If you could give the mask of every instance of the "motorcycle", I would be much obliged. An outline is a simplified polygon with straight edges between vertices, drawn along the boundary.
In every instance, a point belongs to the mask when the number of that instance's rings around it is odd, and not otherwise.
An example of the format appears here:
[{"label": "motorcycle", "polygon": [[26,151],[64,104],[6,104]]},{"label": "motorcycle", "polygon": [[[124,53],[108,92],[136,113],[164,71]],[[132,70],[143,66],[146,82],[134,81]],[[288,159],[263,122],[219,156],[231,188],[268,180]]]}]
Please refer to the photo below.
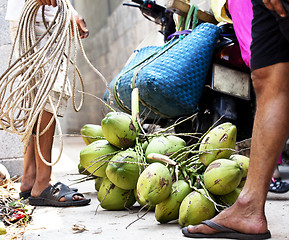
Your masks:
[{"label": "motorcycle", "polygon": [[[234,32],[232,24],[224,24],[220,25],[221,33],[214,54],[203,92],[198,104],[198,109],[193,118],[185,121],[181,124],[176,125],[175,131],[180,133],[189,132],[204,133],[218,120],[218,124],[228,121],[236,125],[238,132],[238,141],[243,140],[251,137],[255,107],[255,97],[250,76],[250,70],[242,60],[238,42]],[[182,10],[175,8],[166,8],[158,4],[154,1],[144,0],[131,0],[135,4],[127,3],[122,4],[126,6],[139,8],[143,15],[148,19],[161,26],[160,32],[163,34],[164,42],[167,42],[168,37],[176,31],[176,26],[173,16],[174,12],[182,15],[186,14]],[[217,23],[213,16],[199,9],[198,15],[199,23],[206,22]],[[179,121],[189,116],[183,116],[177,119],[165,119],[161,118],[158,122],[162,127],[172,121]],[[146,120],[147,123],[152,123],[152,120]]]}]

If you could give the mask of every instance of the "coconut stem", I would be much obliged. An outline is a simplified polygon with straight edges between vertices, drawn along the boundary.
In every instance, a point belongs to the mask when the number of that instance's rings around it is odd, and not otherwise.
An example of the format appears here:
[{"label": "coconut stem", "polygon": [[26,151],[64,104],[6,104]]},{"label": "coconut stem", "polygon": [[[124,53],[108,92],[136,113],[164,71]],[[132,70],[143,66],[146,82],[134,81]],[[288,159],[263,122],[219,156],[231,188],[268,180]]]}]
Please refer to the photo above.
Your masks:
[{"label": "coconut stem", "polygon": [[135,150],[137,155],[137,159],[139,167],[139,174],[141,174],[142,170],[141,165],[145,165],[143,166],[149,165],[146,161],[146,159],[144,155],[144,152],[141,145],[139,141],[139,137],[137,137],[136,140]]},{"label": "coconut stem", "polygon": [[188,120],[197,116],[197,112],[196,114],[194,114],[184,119],[179,122],[177,122],[174,124],[158,132],[159,133],[163,133],[168,131],[168,130],[172,129],[176,126],[182,123],[187,121]]},{"label": "coconut stem", "polygon": [[132,91],[131,98],[131,104],[132,120],[134,125],[137,131],[138,133],[140,129],[138,122],[139,116],[139,93],[138,88],[134,88]]},{"label": "coconut stem", "polygon": [[78,90],[79,93],[85,94],[93,97],[97,99],[102,102],[105,106],[111,110],[111,111],[116,112],[116,111],[113,107],[108,104],[102,99],[90,93],[85,92]]},{"label": "coconut stem", "polygon": [[150,153],[147,157],[148,159],[157,160],[171,165],[175,165],[178,164],[167,156],[162,154],[155,153]]},{"label": "coconut stem", "polygon": [[[134,223],[141,219],[146,215],[148,215],[146,214],[150,211],[151,207],[150,205],[149,207],[146,211],[142,216],[139,216],[139,214],[137,215],[137,219],[132,222],[126,226],[126,229],[132,225]],[[147,204],[145,205],[141,208],[139,212],[143,209],[149,205]]]},{"label": "coconut stem", "polygon": [[95,211],[95,215],[97,212],[99,207],[103,202],[112,188],[114,185],[115,184],[111,184],[104,197],[98,205]]},{"label": "coconut stem", "polygon": [[200,181],[200,183],[205,192],[205,195],[198,191],[200,193],[204,196],[210,201],[213,203],[215,208],[217,212],[221,212],[220,211],[218,208],[218,207],[225,208],[227,207],[225,206],[224,206],[215,202],[211,197],[208,190],[206,188],[202,181]]},{"label": "coconut stem", "polygon": [[129,194],[127,196],[126,200],[124,204],[124,208],[129,211],[131,210],[126,206],[129,200],[132,195],[133,193],[134,195],[133,190],[130,190]]}]

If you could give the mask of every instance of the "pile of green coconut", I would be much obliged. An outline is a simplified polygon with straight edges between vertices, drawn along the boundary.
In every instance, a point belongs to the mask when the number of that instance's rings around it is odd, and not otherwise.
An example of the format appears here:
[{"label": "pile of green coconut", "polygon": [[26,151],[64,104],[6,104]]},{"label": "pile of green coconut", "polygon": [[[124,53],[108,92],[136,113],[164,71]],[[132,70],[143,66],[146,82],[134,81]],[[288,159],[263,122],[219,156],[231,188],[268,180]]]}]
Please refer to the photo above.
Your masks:
[{"label": "pile of green coconut", "polygon": [[97,198],[102,208],[108,210],[119,210],[128,209],[137,203],[148,211],[154,211],[156,220],[161,223],[167,223],[176,219],[181,226],[194,225],[211,218],[227,207],[231,206],[236,200],[245,182],[249,164],[249,158],[235,152],[237,130],[235,126],[228,122],[212,127],[204,134],[198,137],[198,140],[189,145],[182,137],[190,134],[178,134],[172,133],[167,128],[149,134],[143,130],[138,117],[138,107],[134,112],[133,108],[131,115],[121,112],[111,111],[101,120],[101,125],[87,124],[81,128],[81,134],[87,146],[80,151],[79,173],[94,177]]}]

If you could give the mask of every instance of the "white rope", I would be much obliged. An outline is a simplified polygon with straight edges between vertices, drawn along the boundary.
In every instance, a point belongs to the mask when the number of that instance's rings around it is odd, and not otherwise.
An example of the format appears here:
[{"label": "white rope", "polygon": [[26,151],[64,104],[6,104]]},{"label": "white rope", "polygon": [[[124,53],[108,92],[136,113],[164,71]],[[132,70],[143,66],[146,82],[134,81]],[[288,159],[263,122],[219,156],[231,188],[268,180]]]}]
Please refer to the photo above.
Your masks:
[{"label": "white rope", "polygon": [[[86,56],[77,27],[76,21],[73,16],[73,7],[68,0],[57,0],[58,10],[52,22],[47,28],[46,32],[38,39],[36,40],[35,28],[36,16],[40,6],[36,0],[28,0],[22,12],[16,36],[12,48],[8,68],[0,78],[0,129],[21,135],[25,151],[28,145],[33,132],[37,128],[35,133],[38,152],[42,160],[46,165],[51,166],[55,165],[60,159],[63,147],[63,143],[61,127],[57,115],[58,110],[66,87],[69,68],[72,67],[73,74],[72,85],[72,104],[75,111],[79,111],[83,103],[83,84],[82,77],[76,65],[77,57],[77,49],[79,48],[85,60],[92,69],[102,80],[110,92],[109,87],[107,82],[103,75],[93,66]],[[57,160],[53,163],[47,162],[42,155],[40,148],[39,139],[49,128],[53,123],[55,119],[56,127],[60,140],[60,152]],[[65,69],[65,75],[61,92],[57,104],[53,103],[49,94],[55,82],[62,64],[67,67]],[[40,132],[40,126],[43,110],[48,101],[50,103],[53,113],[53,117],[43,131]],[[81,90],[80,103],[76,106],[75,94],[77,78],[79,81]],[[19,53],[19,58],[12,64],[12,60],[15,53]],[[45,37],[49,38],[45,42],[43,46],[39,47],[39,43]]]}]

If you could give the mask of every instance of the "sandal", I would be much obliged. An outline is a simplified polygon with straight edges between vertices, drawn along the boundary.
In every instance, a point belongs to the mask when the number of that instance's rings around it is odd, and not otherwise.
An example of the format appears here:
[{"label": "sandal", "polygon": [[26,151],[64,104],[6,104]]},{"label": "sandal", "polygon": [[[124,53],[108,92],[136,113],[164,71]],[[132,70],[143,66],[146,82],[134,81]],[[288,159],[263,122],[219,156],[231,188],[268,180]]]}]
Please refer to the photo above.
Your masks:
[{"label": "sandal", "polygon": [[[24,200],[30,197],[31,195],[31,190],[23,192],[19,192],[19,198],[23,200]],[[78,192],[78,189],[76,188],[69,188],[73,191]],[[57,185],[61,184],[66,186],[68,186],[62,183],[59,182],[54,185]]]},{"label": "sandal", "polygon": [[[73,200],[73,197],[77,195],[77,196],[84,197],[83,194],[74,191],[64,184],[60,183],[56,183],[55,185],[47,187],[40,195],[39,197],[33,197],[31,196],[27,199],[29,200],[29,204],[35,206],[48,206],[61,207],[78,206],[82,206],[86,205],[90,203],[91,199]],[[65,201],[59,201],[63,196],[65,199]]]},{"label": "sandal", "polygon": [[274,178],[272,177],[269,189],[270,192],[279,193],[284,193],[288,191],[289,191],[289,183],[282,181],[281,178]]},{"label": "sandal", "polygon": [[19,198],[23,200],[24,200],[30,197],[31,195],[31,190],[23,192],[19,192]]},{"label": "sandal", "polygon": [[185,226],[182,230],[184,236],[192,238],[206,238],[204,239],[211,238],[234,239],[243,239],[250,240],[248,239],[254,240],[263,239],[267,239],[271,238],[271,234],[269,230],[266,231],[268,232],[257,234],[252,234],[242,233],[218,224],[210,220],[205,220],[207,221],[202,221],[201,224],[204,224],[208,226],[213,229],[217,230],[217,232],[215,233],[210,234],[200,233],[190,233],[186,227]]}]

